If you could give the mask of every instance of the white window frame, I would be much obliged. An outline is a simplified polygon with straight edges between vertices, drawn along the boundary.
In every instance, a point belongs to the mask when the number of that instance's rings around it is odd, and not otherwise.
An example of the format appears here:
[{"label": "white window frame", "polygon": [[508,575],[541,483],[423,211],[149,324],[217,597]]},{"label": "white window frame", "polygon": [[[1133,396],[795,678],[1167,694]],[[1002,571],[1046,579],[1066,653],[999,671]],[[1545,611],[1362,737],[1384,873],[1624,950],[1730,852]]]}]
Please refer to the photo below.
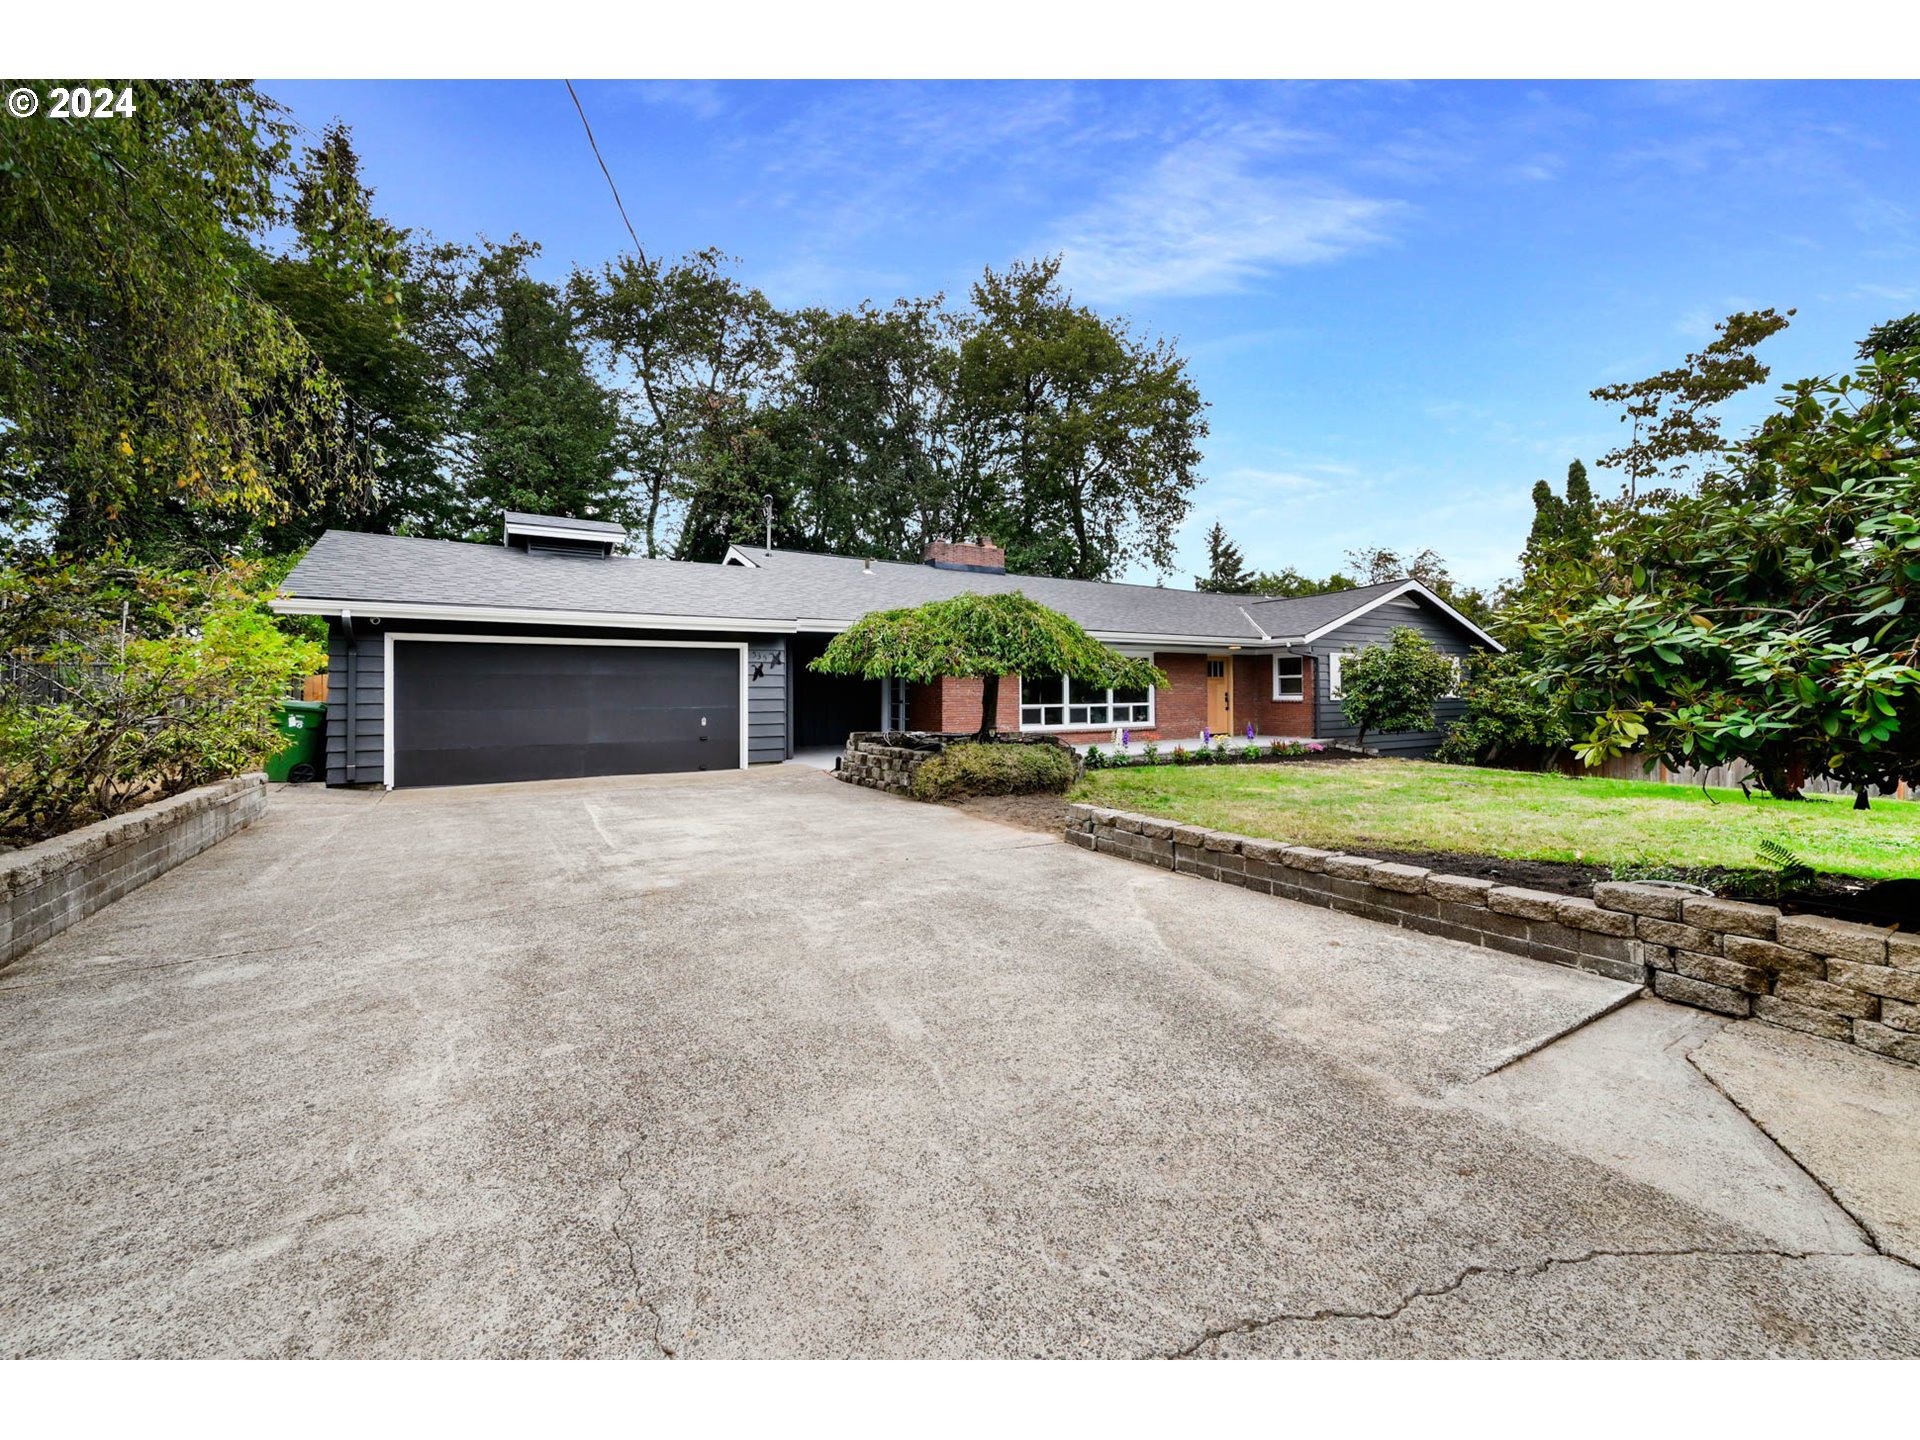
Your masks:
[{"label": "white window frame", "polygon": [[[1105,721],[1079,721],[1064,720],[1058,724],[1029,723],[1024,714],[1029,707],[1025,701],[1023,678],[1018,708],[1020,716],[1019,730],[1023,732],[1117,731],[1122,728],[1154,728],[1157,709],[1157,687],[1146,686],[1147,718],[1143,720]],[[1061,685],[1060,707],[1064,713],[1068,708],[1065,677],[1055,677]],[[1111,713],[1113,689],[1108,687],[1106,703]]]},{"label": "white window frame", "polygon": [[1343,680],[1343,663],[1356,652],[1348,651],[1331,652],[1326,658],[1328,673],[1328,695],[1331,700],[1340,700],[1344,698]]},{"label": "white window frame", "polygon": [[[1309,657],[1296,655],[1277,655],[1273,657],[1273,701],[1281,703],[1305,703],[1309,698],[1306,689]],[[1300,665],[1300,692],[1295,694],[1282,693],[1279,665],[1283,662],[1291,662]]]},{"label": "white window frame", "polygon": [[1466,679],[1467,657],[1459,655],[1448,655],[1451,666],[1451,679],[1449,687],[1440,698],[1445,699],[1459,699]]}]

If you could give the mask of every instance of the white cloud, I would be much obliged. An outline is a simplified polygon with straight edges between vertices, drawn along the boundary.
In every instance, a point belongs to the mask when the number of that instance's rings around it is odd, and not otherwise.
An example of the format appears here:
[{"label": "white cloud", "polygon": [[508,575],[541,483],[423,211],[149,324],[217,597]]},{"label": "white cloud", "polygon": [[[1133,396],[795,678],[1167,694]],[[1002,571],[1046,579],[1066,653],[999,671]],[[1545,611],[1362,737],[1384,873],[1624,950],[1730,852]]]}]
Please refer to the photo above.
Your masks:
[{"label": "white cloud", "polygon": [[1387,223],[1405,207],[1396,202],[1369,198],[1274,163],[1306,137],[1279,131],[1188,139],[1161,157],[1143,177],[1061,224],[1045,248],[1063,251],[1065,275],[1077,293],[1092,299],[1117,300],[1143,296],[1219,294],[1242,290],[1276,268],[1326,261],[1384,240]]}]

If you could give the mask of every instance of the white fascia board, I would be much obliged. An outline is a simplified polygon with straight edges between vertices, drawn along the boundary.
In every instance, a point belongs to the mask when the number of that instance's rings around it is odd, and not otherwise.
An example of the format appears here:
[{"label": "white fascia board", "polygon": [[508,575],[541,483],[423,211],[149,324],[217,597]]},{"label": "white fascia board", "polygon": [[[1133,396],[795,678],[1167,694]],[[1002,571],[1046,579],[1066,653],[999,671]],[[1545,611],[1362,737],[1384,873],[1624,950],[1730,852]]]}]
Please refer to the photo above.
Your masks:
[{"label": "white fascia board", "polygon": [[721,563],[731,563],[749,568],[761,568],[759,562],[755,561],[737,544],[730,544]]},{"label": "white fascia board", "polygon": [[1505,647],[1418,580],[1409,580],[1300,638],[1300,643],[1311,643],[1379,607],[1409,593],[1418,593],[1498,653],[1505,653]]},{"label": "white fascia board", "polygon": [[365,599],[346,601],[279,597],[268,603],[275,614],[341,616],[351,612],[368,619],[439,620],[474,623],[562,626],[652,630],[727,630],[763,633],[789,633],[798,628],[792,621],[753,617],[726,617],[687,615],[651,614],[381,602]]},{"label": "white fascia board", "polygon": [[506,537],[528,537],[561,539],[611,545],[623,544],[627,537],[624,531],[599,531],[557,527],[508,525],[505,529]]}]

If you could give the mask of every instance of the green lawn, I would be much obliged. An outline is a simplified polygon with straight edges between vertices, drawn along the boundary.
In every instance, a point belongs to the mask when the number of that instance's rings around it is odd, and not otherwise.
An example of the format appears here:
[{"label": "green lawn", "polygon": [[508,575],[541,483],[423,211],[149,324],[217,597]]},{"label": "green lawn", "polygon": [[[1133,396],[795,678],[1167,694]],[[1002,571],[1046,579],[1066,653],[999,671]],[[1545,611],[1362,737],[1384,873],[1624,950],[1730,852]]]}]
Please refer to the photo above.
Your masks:
[{"label": "green lawn", "polygon": [[1333,848],[1377,848],[1468,853],[1602,865],[1765,868],[1755,852],[1761,839],[1776,839],[1818,870],[1871,878],[1920,877],[1920,802],[1877,802],[1869,812],[1853,811],[1850,796],[1793,802],[1745,798],[1739,790],[1714,790],[1711,800],[1697,787],[1464,768],[1424,762],[1383,759],[1349,764],[1303,762],[1195,768],[1162,766],[1091,772],[1070,798],[1238,833]]}]

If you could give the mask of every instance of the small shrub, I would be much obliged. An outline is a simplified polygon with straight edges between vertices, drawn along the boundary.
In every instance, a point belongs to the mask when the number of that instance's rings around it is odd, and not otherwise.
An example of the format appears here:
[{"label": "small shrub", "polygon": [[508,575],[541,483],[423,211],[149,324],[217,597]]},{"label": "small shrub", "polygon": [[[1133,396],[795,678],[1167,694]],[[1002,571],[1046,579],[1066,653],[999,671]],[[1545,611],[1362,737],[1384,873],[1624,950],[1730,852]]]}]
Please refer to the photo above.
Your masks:
[{"label": "small shrub", "polygon": [[1190,757],[1184,746],[1176,745],[1171,752],[1172,763],[1176,765],[1185,765],[1189,763]]},{"label": "small shrub", "polygon": [[1101,769],[1106,763],[1106,758],[1097,745],[1090,745],[1082,758],[1087,769]]},{"label": "small shrub", "polygon": [[976,742],[955,744],[921,764],[914,777],[913,792],[916,798],[931,801],[973,795],[1040,793],[1063,793],[1075,779],[1074,754],[1068,747],[1045,744],[1001,744]]},{"label": "small shrub", "polygon": [[1260,760],[1261,752],[1258,746],[1250,743],[1244,747],[1240,753],[1240,758],[1247,762],[1254,762]]},{"label": "small shrub", "polygon": [[1434,758],[1444,763],[1489,766],[1512,769],[1548,769],[1568,751],[1573,739],[1560,692],[1542,693],[1534,684],[1531,672],[1518,654],[1481,652],[1469,659],[1462,695],[1466,710],[1450,729]]},{"label": "small shrub", "polygon": [[1151,766],[1157,763],[1160,748],[1157,742],[1148,742],[1143,747],[1141,759],[1145,765]]}]

